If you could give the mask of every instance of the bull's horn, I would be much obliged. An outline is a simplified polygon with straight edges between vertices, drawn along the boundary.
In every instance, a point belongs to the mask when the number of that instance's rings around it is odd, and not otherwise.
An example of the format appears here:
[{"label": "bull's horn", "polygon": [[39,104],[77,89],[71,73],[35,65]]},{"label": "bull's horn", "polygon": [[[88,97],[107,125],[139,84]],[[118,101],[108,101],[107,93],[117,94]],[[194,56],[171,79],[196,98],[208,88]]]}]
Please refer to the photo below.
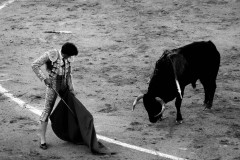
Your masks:
[{"label": "bull's horn", "polygon": [[156,101],[159,101],[157,102],[161,103],[162,107],[161,112],[154,116],[157,117],[162,114],[163,114],[163,113],[165,110],[166,109],[164,101],[160,98],[159,97],[155,97]]},{"label": "bull's horn", "polygon": [[165,105],[164,101],[159,97],[155,97],[155,100],[162,104],[163,105]]},{"label": "bull's horn", "polygon": [[143,98],[144,95],[142,94],[140,95],[134,100],[133,104],[132,111],[134,110],[136,105],[139,100]]}]

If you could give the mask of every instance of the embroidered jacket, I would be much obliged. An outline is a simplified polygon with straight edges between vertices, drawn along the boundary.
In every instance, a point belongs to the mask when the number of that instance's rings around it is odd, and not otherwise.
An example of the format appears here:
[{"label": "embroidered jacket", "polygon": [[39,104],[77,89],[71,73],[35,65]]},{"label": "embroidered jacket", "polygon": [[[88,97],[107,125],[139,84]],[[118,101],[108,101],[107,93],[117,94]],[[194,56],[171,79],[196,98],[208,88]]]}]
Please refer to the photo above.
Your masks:
[{"label": "embroidered jacket", "polygon": [[46,52],[32,63],[32,68],[35,73],[40,80],[42,81],[46,79],[47,77],[43,72],[41,69],[41,66],[46,65],[46,69],[48,73],[48,77],[52,79],[54,79],[58,76],[56,75],[64,75],[67,81],[68,87],[69,85],[69,90],[72,91],[74,90],[72,81],[71,68],[71,62],[73,62],[73,57],[71,57],[67,59],[63,59],[59,51],[57,50],[51,50],[47,52]]}]

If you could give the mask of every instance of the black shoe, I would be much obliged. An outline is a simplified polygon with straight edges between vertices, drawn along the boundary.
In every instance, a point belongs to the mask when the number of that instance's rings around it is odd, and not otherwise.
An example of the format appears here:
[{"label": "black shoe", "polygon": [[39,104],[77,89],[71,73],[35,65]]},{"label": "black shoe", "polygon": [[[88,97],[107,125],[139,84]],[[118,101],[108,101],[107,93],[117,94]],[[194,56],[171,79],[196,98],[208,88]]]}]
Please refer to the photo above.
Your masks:
[{"label": "black shoe", "polygon": [[44,150],[46,150],[48,147],[46,143],[42,143],[44,144],[40,144],[40,148]]}]

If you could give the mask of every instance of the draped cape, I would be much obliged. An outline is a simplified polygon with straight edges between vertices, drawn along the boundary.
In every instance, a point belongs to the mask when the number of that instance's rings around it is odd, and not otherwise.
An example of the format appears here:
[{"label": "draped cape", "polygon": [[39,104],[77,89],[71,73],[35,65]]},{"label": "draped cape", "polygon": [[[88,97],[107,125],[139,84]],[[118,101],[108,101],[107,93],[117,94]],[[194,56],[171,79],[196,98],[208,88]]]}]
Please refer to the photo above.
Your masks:
[{"label": "draped cape", "polygon": [[[85,107],[73,94],[68,91],[67,91],[63,94],[61,94],[63,100],[60,100],[53,112],[51,113],[50,117],[52,129],[56,136],[65,141],[71,142],[77,144],[83,144],[88,146],[92,153],[97,154],[110,154],[108,148],[103,145],[102,143],[98,142],[96,135],[96,134],[93,121],[94,120],[92,115]],[[68,106],[63,102],[65,101],[68,105]]]}]

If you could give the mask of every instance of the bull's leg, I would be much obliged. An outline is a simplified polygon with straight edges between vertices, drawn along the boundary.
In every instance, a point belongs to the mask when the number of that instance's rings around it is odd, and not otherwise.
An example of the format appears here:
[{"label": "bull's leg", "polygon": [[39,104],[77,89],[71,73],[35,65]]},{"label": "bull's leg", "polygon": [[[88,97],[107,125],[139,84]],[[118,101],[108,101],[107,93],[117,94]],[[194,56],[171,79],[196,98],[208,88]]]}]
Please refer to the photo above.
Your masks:
[{"label": "bull's leg", "polygon": [[203,85],[205,93],[205,98],[204,103],[205,109],[211,109],[214,95],[215,93],[216,88],[216,84],[215,80],[207,80],[205,81],[201,81]]},{"label": "bull's leg", "polygon": [[204,105],[206,109],[207,107],[209,102],[210,96],[210,86],[209,88],[210,84],[209,86],[209,81],[205,79],[200,79],[201,82],[204,88],[205,97],[204,98]]},{"label": "bull's leg", "polygon": [[215,92],[216,88],[216,82],[214,81],[213,80],[209,87],[209,101],[207,103],[206,108],[211,109],[212,105]]},{"label": "bull's leg", "polygon": [[204,106],[208,106],[207,105],[209,101],[209,90],[207,86],[205,84],[204,86],[204,90],[205,94],[204,101]]},{"label": "bull's leg", "polygon": [[175,105],[177,110],[177,114],[176,121],[178,123],[182,123],[183,118],[182,117],[180,108],[181,106],[182,100],[179,96],[176,98]]},{"label": "bull's leg", "polygon": [[[182,99],[180,95],[178,95],[175,102],[175,105],[177,112],[176,122],[180,124],[182,123],[183,119],[182,117],[180,108],[181,108]],[[184,88],[180,90],[182,90],[182,98],[184,94]]]}]

